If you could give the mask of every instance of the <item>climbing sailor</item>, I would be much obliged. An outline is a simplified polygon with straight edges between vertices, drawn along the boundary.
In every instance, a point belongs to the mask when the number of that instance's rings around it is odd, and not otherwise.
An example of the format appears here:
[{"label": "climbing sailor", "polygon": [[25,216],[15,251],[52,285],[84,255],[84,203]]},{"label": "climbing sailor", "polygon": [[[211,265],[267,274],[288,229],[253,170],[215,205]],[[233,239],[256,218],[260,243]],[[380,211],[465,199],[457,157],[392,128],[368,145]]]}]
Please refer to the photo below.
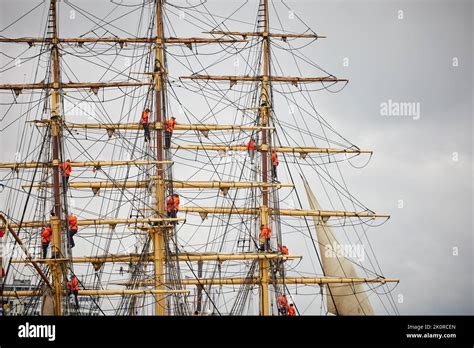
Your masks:
[{"label": "climbing sailor", "polygon": [[68,220],[68,227],[69,225],[68,234],[68,245],[70,248],[74,248],[75,245],[73,237],[78,231],[77,218],[74,214],[70,214],[72,215],[67,216]]},{"label": "climbing sailor", "polygon": [[71,163],[69,159],[67,159],[65,163],[60,164],[60,168],[62,172],[63,180],[64,183],[67,190],[67,186],[69,179],[70,175],[72,171],[72,167]]},{"label": "climbing sailor", "polygon": [[51,226],[49,223],[42,232],[41,234],[42,242],[43,259],[45,259],[47,257],[47,253],[48,247],[51,241],[52,231]]},{"label": "climbing sailor", "polygon": [[254,138],[252,137],[249,142],[248,141],[247,148],[248,154],[251,160],[251,164],[253,164],[254,160],[255,152],[256,148],[256,144]]},{"label": "climbing sailor", "polygon": [[69,291],[68,295],[73,294],[75,298],[76,309],[79,309],[78,295],[79,287],[78,281],[76,276],[72,275],[71,279],[68,283],[67,281],[67,286]]},{"label": "climbing sailor", "polygon": [[176,119],[173,115],[169,120],[166,121],[165,138],[165,149],[169,149],[171,145],[171,139],[174,129],[176,125]]},{"label": "climbing sailor", "polygon": [[279,164],[277,153],[274,151],[271,152],[272,171],[272,175],[274,180],[276,181],[277,179],[277,167]]},{"label": "climbing sailor", "polygon": [[269,244],[271,236],[272,231],[267,225],[263,225],[261,226],[260,239],[260,251],[265,251],[269,249]]},{"label": "climbing sailor", "polygon": [[150,110],[151,109],[147,108],[142,112],[141,121],[141,125],[143,126],[144,132],[145,142],[149,141],[150,140],[150,136],[149,121]]}]

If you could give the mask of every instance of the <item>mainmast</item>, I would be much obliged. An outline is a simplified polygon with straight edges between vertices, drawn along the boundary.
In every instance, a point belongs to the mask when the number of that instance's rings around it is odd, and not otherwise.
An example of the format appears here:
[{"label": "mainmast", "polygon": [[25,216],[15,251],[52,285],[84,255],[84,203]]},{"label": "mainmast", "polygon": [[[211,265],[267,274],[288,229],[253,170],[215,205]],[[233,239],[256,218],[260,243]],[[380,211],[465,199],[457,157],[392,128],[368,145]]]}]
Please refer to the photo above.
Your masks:
[{"label": "mainmast", "polygon": [[[164,91],[163,86],[165,70],[164,57],[164,51],[162,9],[162,0],[156,0],[156,11],[155,15],[156,31],[154,76],[155,104],[155,120],[157,124],[163,124],[165,119],[164,110]],[[156,154],[158,163],[156,167],[155,206],[155,212],[157,217],[165,215],[165,186],[163,164],[164,155],[162,129],[155,130],[156,138]],[[165,253],[164,255],[165,241],[164,234],[167,230],[167,225],[162,224],[151,230],[153,240],[154,254],[155,278],[155,289],[163,289],[165,281],[164,276],[164,271]],[[166,315],[165,300],[164,293],[157,293],[155,300],[155,315]]]},{"label": "mainmast", "polygon": [[[60,160],[59,150],[62,133],[60,129],[60,95],[59,91],[60,85],[59,62],[58,44],[57,21],[56,0],[51,0],[50,5],[50,16],[48,20],[48,29],[52,29],[52,45],[51,52],[53,71],[53,86],[51,96],[51,137],[53,157],[52,166],[53,172],[54,216],[51,216],[51,224],[53,233],[52,240],[52,259],[60,258],[62,254],[61,241],[61,229],[60,225],[61,213],[61,199],[60,172],[59,168]],[[52,271],[55,301],[54,310],[55,315],[62,315],[62,290],[63,286],[62,281],[63,277],[61,268],[58,262],[52,262]]]},{"label": "mainmast", "polygon": [[[268,120],[271,115],[271,107],[269,95],[271,85],[269,83],[270,68],[269,63],[269,25],[268,0],[263,0],[263,10],[264,31],[262,36],[263,46],[263,69],[261,93],[260,120],[260,125],[265,128],[268,124]],[[260,315],[269,315],[269,296],[268,292],[270,264],[268,259],[263,259],[259,261],[260,274],[262,281],[260,287]],[[262,183],[268,183],[268,140],[269,130],[262,128],[262,145],[261,149],[262,165]],[[268,193],[268,188],[263,187],[262,190],[262,205],[260,211],[260,219],[261,225],[269,225],[268,210],[268,204],[269,200]],[[259,7],[262,5],[260,2]]]}]

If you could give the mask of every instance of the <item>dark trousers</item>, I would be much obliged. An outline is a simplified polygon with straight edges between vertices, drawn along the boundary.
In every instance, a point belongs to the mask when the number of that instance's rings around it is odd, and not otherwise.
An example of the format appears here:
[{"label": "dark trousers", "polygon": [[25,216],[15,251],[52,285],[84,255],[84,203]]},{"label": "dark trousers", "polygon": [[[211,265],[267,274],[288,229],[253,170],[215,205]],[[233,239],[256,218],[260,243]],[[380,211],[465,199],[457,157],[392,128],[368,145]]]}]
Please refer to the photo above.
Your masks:
[{"label": "dark trousers", "polygon": [[63,176],[63,190],[65,193],[68,189],[68,184],[69,176]]},{"label": "dark trousers", "polygon": [[252,165],[254,161],[255,150],[248,150],[248,154],[251,160]]},{"label": "dark trousers", "polygon": [[163,148],[168,149],[169,149],[171,145],[171,141],[172,133],[171,133],[167,131],[165,131],[165,147]]},{"label": "dark trousers", "polygon": [[76,309],[79,309],[78,293],[78,291],[76,290],[72,290],[74,291],[70,291],[69,294],[73,293],[71,294],[73,294],[75,299]]},{"label": "dark trousers", "polygon": [[68,244],[70,248],[74,248],[75,245],[73,237],[77,232],[77,230],[69,230],[68,233]]},{"label": "dark trousers", "polygon": [[[177,211],[170,211],[172,212],[167,212],[167,214],[168,218],[177,218]],[[172,224],[176,224],[176,222],[172,222]]]},{"label": "dark trousers", "polygon": [[42,243],[42,246],[43,258],[44,260],[47,256],[47,253],[49,245],[49,241],[48,243]]},{"label": "dark trousers", "polygon": [[149,124],[147,123],[145,124],[143,124],[145,140],[145,142],[149,141],[151,139],[150,134]]},{"label": "dark trousers", "polygon": [[272,175],[275,180],[277,177],[277,166],[273,165],[272,166]]},{"label": "dark trousers", "polygon": [[264,241],[260,241],[260,251],[264,251],[269,250],[269,239],[267,238],[266,237]]}]

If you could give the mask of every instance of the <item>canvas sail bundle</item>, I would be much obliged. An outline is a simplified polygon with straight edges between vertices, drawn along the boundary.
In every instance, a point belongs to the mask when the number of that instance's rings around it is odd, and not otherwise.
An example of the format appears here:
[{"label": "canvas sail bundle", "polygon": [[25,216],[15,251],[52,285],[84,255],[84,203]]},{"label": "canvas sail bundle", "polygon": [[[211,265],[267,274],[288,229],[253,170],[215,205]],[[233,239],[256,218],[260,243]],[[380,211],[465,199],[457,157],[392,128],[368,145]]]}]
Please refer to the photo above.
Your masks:
[{"label": "canvas sail bundle", "polygon": [[[325,219],[315,215],[314,221],[321,259],[325,276],[347,278],[359,278],[351,261],[338,252],[340,244],[330,226],[327,225]],[[327,291],[327,300],[328,312],[338,315],[373,315],[374,313],[372,306],[368,298],[363,284],[328,284],[326,289]],[[303,179],[304,184],[311,210],[321,210],[320,206],[307,181]]]}]

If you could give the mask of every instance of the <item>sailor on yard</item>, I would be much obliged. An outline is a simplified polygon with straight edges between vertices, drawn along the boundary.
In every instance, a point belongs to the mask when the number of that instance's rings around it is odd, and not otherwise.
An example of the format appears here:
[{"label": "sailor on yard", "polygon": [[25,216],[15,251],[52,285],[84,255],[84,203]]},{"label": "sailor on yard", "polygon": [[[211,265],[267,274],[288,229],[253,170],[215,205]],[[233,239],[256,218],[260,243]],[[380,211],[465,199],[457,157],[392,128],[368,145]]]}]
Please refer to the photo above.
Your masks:
[{"label": "sailor on yard", "polygon": [[289,251],[287,247],[284,245],[278,245],[278,247],[280,250],[284,255],[288,255]]},{"label": "sailor on yard", "polygon": [[285,294],[280,295],[277,299],[279,306],[279,313],[281,313],[283,315],[287,315],[288,309],[288,302]]},{"label": "sailor on yard", "polygon": [[69,296],[71,293],[73,294],[75,299],[76,309],[79,309],[78,295],[79,287],[78,281],[76,276],[73,275],[67,285],[69,292]]},{"label": "sailor on yard", "polygon": [[290,316],[294,316],[296,315],[296,311],[294,306],[295,305],[291,304],[290,305],[288,308],[288,315]]},{"label": "sailor on yard", "polygon": [[[179,196],[176,192],[175,194],[169,196],[166,203],[167,212],[167,216],[170,218],[177,218],[177,214],[179,210],[180,200]],[[173,222],[174,225],[177,222]]]}]

